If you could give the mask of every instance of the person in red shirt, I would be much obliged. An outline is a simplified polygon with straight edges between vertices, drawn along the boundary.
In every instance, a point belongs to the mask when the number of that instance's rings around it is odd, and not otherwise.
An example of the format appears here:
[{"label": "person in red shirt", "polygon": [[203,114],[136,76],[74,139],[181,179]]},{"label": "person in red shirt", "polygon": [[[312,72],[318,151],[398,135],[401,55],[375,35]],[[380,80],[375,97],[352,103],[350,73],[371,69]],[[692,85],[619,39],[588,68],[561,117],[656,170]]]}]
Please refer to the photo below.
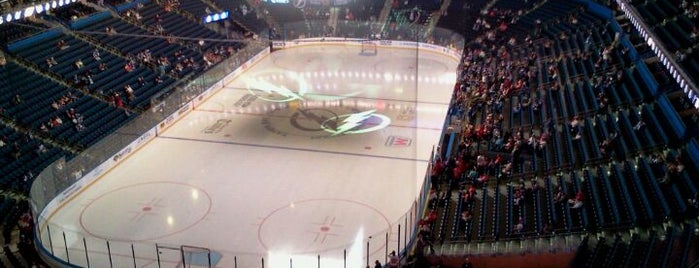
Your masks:
[{"label": "person in red shirt", "polygon": [[431,210],[428,215],[425,221],[427,224],[430,224],[436,221],[437,217],[437,212],[435,210]]},{"label": "person in red shirt", "polygon": [[508,28],[507,24],[503,21],[503,23],[502,21],[498,27],[498,30],[502,32],[504,32]]},{"label": "person in red shirt", "polygon": [[582,207],[583,203],[584,196],[582,191],[581,190],[577,192],[575,198],[573,199],[569,199],[568,201],[571,206],[571,208],[576,209]]}]

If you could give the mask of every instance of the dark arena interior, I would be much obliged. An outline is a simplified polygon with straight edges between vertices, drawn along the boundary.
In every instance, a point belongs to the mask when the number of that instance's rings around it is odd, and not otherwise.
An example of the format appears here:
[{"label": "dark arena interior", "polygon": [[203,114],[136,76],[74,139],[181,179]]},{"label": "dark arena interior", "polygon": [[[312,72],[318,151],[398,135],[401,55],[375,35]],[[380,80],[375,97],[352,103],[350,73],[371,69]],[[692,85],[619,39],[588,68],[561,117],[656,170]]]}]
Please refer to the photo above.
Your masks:
[{"label": "dark arena interior", "polygon": [[[346,42],[355,44],[358,54],[368,57],[382,54],[384,47],[403,43],[452,51],[461,57],[449,86],[453,90],[442,133],[428,165],[415,215],[398,230],[397,253],[375,260],[364,255],[368,267],[699,267],[699,65],[699,1],[688,0],[91,0],[0,0],[0,243],[0,267],[90,267],[86,240],[71,245],[71,255],[87,260],[87,265],[67,259],[68,242],[41,239],[43,210],[82,190],[79,181],[110,161],[119,162],[149,129],[170,124],[174,116],[189,112],[186,104],[202,100],[208,90],[229,74],[243,70],[262,53],[273,54],[291,44],[309,42]],[[212,267],[212,251],[178,247],[183,260],[175,267]],[[343,120],[316,119],[335,136],[354,129],[339,129],[338,125],[358,119],[352,114]],[[293,100],[298,92],[258,95],[270,101]],[[133,267],[160,267],[160,258],[138,265],[135,251]],[[269,264],[262,258],[258,267],[293,267]],[[241,106],[256,100],[257,96],[238,101]],[[414,69],[438,65],[405,64]],[[386,253],[393,251],[386,233]]]}]

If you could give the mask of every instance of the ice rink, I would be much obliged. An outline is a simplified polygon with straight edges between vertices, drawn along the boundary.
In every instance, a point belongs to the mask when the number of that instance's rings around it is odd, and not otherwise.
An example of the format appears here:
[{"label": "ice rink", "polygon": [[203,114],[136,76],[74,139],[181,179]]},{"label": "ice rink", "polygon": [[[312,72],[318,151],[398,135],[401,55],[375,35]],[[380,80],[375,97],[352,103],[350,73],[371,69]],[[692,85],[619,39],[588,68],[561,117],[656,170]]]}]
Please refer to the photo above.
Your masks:
[{"label": "ice rink", "polygon": [[[134,267],[133,256],[137,267],[158,267],[158,262],[181,268],[182,258],[179,251],[170,248],[188,245],[211,249],[213,266],[222,267],[259,267],[264,257],[266,267],[288,267],[293,256],[293,267],[314,267],[319,254],[324,267],[342,267],[341,262],[346,257],[350,267],[363,267],[368,251],[371,259],[384,260],[385,252],[397,249],[397,225],[405,223],[423,181],[432,149],[439,142],[455,79],[456,59],[438,53],[381,47],[376,55],[361,55],[357,45],[301,46],[274,52],[253,66],[106,174],[67,201],[48,217],[53,254],[60,257],[69,256],[72,263],[86,266],[88,258],[92,267],[109,267],[109,253],[115,267]],[[201,256],[193,253],[186,262],[203,266]]]}]

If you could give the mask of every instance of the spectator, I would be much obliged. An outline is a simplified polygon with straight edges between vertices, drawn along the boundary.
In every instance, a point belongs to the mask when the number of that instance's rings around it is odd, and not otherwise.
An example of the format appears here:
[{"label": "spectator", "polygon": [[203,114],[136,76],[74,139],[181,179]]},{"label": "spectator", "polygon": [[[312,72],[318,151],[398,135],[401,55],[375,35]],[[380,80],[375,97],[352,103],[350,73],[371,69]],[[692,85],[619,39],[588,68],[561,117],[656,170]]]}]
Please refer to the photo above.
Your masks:
[{"label": "spectator", "polygon": [[467,256],[464,260],[464,261],[461,266],[461,268],[473,268],[473,265],[468,257]]},{"label": "spectator", "polygon": [[517,224],[516,223],[513,227],[513,234],[521,234],[521,233],[524,229],[524,220],[521,216],[520,218],[519,216]]},{"label": "spectator", "polygon": [[580,191],[578,191],[574,199],[569,199],[568,202],[571,206],[569,206],[573,209],[581,208],[583,205],[583,201],[584,195],[583,197],[583,193],[580,189]]},{"label": "spectator", "polygon": [[605,139],[599,146],[599,150],[602,155],[606,157],[609,153],[609,149],[611,142],[611,140],[609,139]]},{"label": "spectator", "polygon": [[84,71],[82,78],[86,84],[90,85],[94,84],[94,82],[92,78],[90,70],[89,70],[85,72]]},{"label": "spectator", "polygon": [[49,120],[48,125],[51,128],[55,128],[62,125],[63,123],[62,119],[58,116],[56,116]]},{"label": "spectator", "polygon": [[565,200],[566,198],[566,194],[563,192],[561,187],[559,186],[558,186],[554,194],[554,201],[555,203],[559,203]]},{"label": "spectator", "polygon": [[686,58],[686,53],[684,53],[680,50],[677,50],[674,55],[677,62],[683,62]]},{"label": "spectator", "polygon": [[468,210],[464,210],[461,214],[461,219],[464,223],[468,223],[472,218],[472,215],[470,211]]},{"label": "spectator", "polygon": [[35,151],[37,155],[41,155],[47,152],[48,150],[43,143],[40,143],[37,147]]},{"label": "spectator", "polygon": [[467,191],[466,190],[463,194],[464,201],[468,203],[472,202],[475,198],[476,194],[476,190],[474,185],[470,185]]},{"label": "spectator", "polygon": [[100,53],[98,49],[94,49],[92,54],[93,58],[97,61],[100,61],[101,60]]},{"label": "spectator", "polygon": [[605,111],[603,109],[607,108],[608,106],[609,99],[607,98],[605,93],[603,92],[605,91],[600,91],[597,95],[597,100],[598,102],[600,107],[599,111],[601,112]]},{"label": "spectator", "polygon": [[114,103],[113,104],[118,108],[122,108],[123,106],[123,101],[119,93],[114,93],[113,96]]},{"label": "spectator", "polygon": [[52,68],[54,66],[58,64],[54,57],[53,56],[48,58],[47,57],[46,61],[48,68]]},{"label": "spectator", "polygon": [[589,50],[591,47],[593,42],[592,38],[592,34],[588,34],[588,35],[584,42],[584,47],[583,52],[585,53],[589,52]]},{"label": "spectator", "polygon": [[374,268],[382,268],[382,264],[378,261],[380,260],[375,260],[374,264]]},{"label": "spectator", "polygon": [[582,137],[581,133],[581,129],[582,125],[581,121],[580,121],[578,116],[574,116],[572,120],[570,122],[570,130],[572,137],[573,135],[573,140],[578,140]]},{"label": "spectator", "polygon": [[84,66],[84,64],[81,59],[79,59],[74,62],[74,66],[76,70],[79,69],[83,68]]},{"label": "spectator", "polygon": [[514,116],[518,116],[521,111],[522,107],[521,103],[519,102],[517,102],[513,108],[513,110]]},{"label": "spectator", "polygon": [[387,265],[388,268],[398,268],[400,264],[400,259],[397,255],[395,251],[392,251],[388,256],[389,259]]},{"label": "spectator", "polygon": [[523,200],[524,195],[521,189],[516,189],[514,193],[513,201],[513,205],[515,206],[519,206],[521,202],[522,198]]},{"label": "spectator", "polygon": [[419,259],[423,257],[424,257],[424,252],[426,248],[429,249],[430,254],[434,254],[434,251],[432,243],[422,234],[421,233],[417,235],[417,240],[415,248],[416,257]]},{"label": "spectator", "polygon": [[612,46],[606,46],[608,47],[604,47],[600,54],[603,56],[595,63],[595,67],[599,67],[603,64],[607,64],[611,61]]},{"label": "spectator", "polygon": [[[76,121],[75,126],[76,131],[80,132],[84,130],[85,130],[85,126],[82,124],[82,120],[78,120],[80,121]],[[81,118],[83,117],[78,117]]]},{"label": "spectator", "polygon": [[60,50],[64,50],[68,48],[69,48],[69,44],[68,46],[67,43],[62,39],[60,40],[56,43],[56,47],[60,49]]},{"label": "spectator", "polygon": [[426,219],[425,218],[426,223],[431,224],[435,222],[437,218],[437,214],[436,210],[432,209],[429,213]]},{"label": "spectator", "polygon": [[156,28],[155,31],[157,34],[163,34],[164,32],[165,31],[163,26],[161,25],[163,24],[157,23],[155,27]]},{"label": "spectator", "polygon": [[694,194],[693,198],[688,199],[688,205],[694,209],[694,210],[698,210],[699,208],[699,192],[698,192]]},{"label": "spectator", "polygon": [[66,116],[73,121],[76,120],[77,115],[79,115],[75,112],[74,108],[70,108],[67,112],[66,110]]},{"label": "spectator", "polygon": [[680,161],[678,156],[674,161],[668,161],[667,160],[665,169],[666,171],[664,175],[658,179],[659,182],[665,184],[670,182],[671,177],[674,177],[679,175],[684,169],[684,166]]},{"label": "spectator", "polygon": [[436,190],[432,188],[429,192],[428,202],[428,206],[431,207],[432,207],[436,206],[438,201],[439,201],[439,196]]},{"label": "spectator", "polygon": [[131,72],[135,69],[133,68],[135,68],[133,63],[129,61],[125,64],[124,69],[125,71],[130,73]]},{"label": "spectator", "polygon": [[76,87],[78,87],[82,86],[82,82],[80,78],[79,78],[77,74],[74,74],[71,81]]},{"label": "spectator", "polygon": [[128,101],[132,101],[136,98],[133,90],[130,85],[127,84],[124,89],[125,93],[127,97]]}]

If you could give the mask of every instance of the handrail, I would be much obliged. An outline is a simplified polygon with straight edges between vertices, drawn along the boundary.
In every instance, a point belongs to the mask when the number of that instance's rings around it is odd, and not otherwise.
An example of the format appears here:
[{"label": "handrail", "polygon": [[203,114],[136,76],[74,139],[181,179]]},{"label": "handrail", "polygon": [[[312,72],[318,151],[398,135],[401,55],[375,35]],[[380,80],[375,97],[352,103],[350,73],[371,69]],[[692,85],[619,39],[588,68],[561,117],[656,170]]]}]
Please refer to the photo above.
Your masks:
[{"label": "handrail", "polygon": [[633,25],[653,51],[659,58],[663,65],[673,77],[683,90],[695,107],[699,109],[699,87],[695,84],[690,75],[686,73],[683,67],[675,61],[673,54],[668,51],[661,39],[656,36],[649,25],[648,26],[636,9],[626,0],[616,0],[617,3],[626,16],[631,21]]}]

